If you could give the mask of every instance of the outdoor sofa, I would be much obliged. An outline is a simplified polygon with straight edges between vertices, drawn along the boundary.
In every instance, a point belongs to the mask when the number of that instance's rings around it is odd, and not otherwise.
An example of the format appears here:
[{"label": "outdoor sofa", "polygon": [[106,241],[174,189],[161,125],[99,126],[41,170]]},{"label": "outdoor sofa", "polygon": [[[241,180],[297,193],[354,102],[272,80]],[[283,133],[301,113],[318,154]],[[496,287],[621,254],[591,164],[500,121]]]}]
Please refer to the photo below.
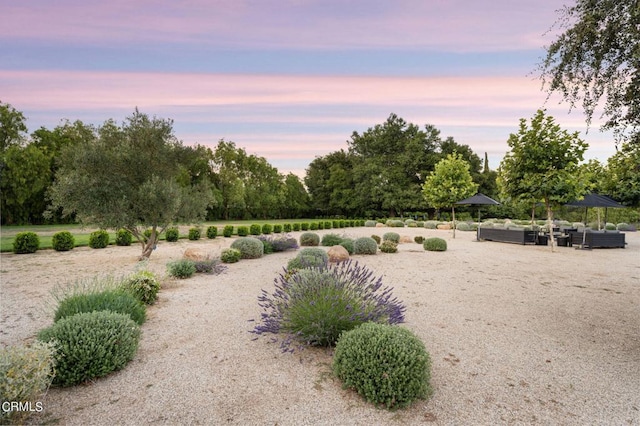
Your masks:
[{"label": "outdoor sofa", "polygon": [[522,244],[537,244],[537,232],[535,231],[522,228],[518,229],[511,228],[511,229],[487,227],[481,227],[478,228],[478,239],[482,240],[504,242]]},{"label": "outdoor sofa", "polygon": [[587,229],[584,233],[581,231],[574,231],[570,232],[571,244],[581,246],[584,248],[625,248],[625,235],[623,232],[615,231],[596,231]]}]

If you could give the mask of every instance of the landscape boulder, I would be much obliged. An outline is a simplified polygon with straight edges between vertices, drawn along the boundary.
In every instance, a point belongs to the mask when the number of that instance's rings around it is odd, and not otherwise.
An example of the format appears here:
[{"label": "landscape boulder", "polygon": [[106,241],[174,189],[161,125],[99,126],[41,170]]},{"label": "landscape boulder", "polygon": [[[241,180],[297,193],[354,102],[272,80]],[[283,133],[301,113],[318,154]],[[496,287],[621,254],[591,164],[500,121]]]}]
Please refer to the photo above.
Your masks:
[{"label": "landscape boulder", "polygon": [[340,245],[335,245],[330,247],[327,253],[330,262],[335,263],[341,262],[349,259],[349,254],[346,248]]}]

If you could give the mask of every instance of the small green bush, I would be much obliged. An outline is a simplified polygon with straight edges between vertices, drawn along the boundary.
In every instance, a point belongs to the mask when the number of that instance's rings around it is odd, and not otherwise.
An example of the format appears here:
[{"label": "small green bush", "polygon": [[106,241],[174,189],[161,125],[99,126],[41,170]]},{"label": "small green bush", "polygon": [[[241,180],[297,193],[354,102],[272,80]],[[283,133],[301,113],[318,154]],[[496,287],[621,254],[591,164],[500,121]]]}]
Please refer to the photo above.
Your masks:
[{"label": "small green bush", "polygon": [[273,227],[273,232],[276,233],[282,233],[283,231],[283,225],[281,224],[274,224]]},{"label": "small green bush", "polygon": [[195,274],[196,270],[195,265],[193,261],[188,259],[181,259],[172,261],[167,264],[167,270],[169,275],[176,278],[180,279],[184,279],[189,278]]},{"label": "small green bush", "polygon": [[332,228],[334,228],[335,229],[340,227],[340,223],[339,220],[334,220],[330,223],[332,223]]},{"label": "small green bush", "polygon": [[299,223],[293,223],[293,231],[295,232],[300,231],[301,227],[301,224]]},{"label": "small green bush", "polygon": [[241,258],[241,253],[238,249],[228,248],[230,249],[226,249],[221,252],[221,261],[224,263],[234,263],[238,262]]},{"label": "small green bush", "polygon": [[322,221],[318,222],[317,223],[317,229],[319,230],[323,230],[324,228],[324,222]]},{"label": "small green bush", "polygon": [[157,295],[161,287],[158,278],[150,271],[143,270],[135,273],[124,279],[121,285],[121,289],[133,295],[136,299],[145,304],[150,305],[154,303],[157,299]]},{"label": "small green bush", "polygon": [[308,222],[305,222],[301,223],[301,228],[299,228],[303,231],[305,231],[309,230],[309,226],[310,226]]},{"label": "small green bush", "polygon": [[354,253],[357,254],[375,255],[377,252],[378,246],[376,242],[373,238],[369,237],[362,237],[355,240],[354,245]]},{"label": "small green bush", "polygon": [[289,261],[287,267],[288,272],[302,269],[326,266],[329,260],[325,250],[315,247],[308,247],[300,250],[297,256]]},{"label": "small green bush", "polygon": [[[40,401],[50,385],[54,376],[54,362],[55,348],[53,343],[46,343],[37,341],[29,346],[12,346],[0,348],[0,399],[2,403],[14,401],[19,402],[30,402],[33,407]],[[31,412],[28,411],[18,411],[6,410],[3,406],[0,415],[0,424],[22,424]]]},{"label": "small green bush", "polygon": [[239,250],[241,254],[241,259],[256,259],[262,257],[264,254],[264,246],[262,241],[254,237],[240,237],[231,244],[231,248]]},{"label": "small green bush", "polygon": [[109,242],[109,233],[105,230],[98,230],[91,233],[89,239],[89,246],[95,249],[99,249],[107,247]]},{"label": "small green bush", "polygon": [[354,240],[350,238],[346,238],[341,241],[339,245],[340,245],[345,248],[350,255],[354,254],[355,250],[354,245]]},{"label": "small green bush", "polygon": [[189,229],[188,234],[188,239],[192,241],[196,241],[200,239],[201,237],[201,232],[200,228],[196,227],[193,227]]},{"label": "small green bush", "polygon": [[398,326],[368,322],[342,334],[336,345],[333,361],[333,372],[342,381],[345,388],[353,388],[367,400],[375,405],[379,404],[391,409],[408,406],[417,399],[424,399],[430,395],[431,359],[422,341],[410,331]]},{"label": "small green bush", "polygon": [[605,230],[616,230],[617,228],[616,224],[612,223],[606,223],[604,227]]},{"label": "small green bush", "polygon": [[397,251],[397,243],[394,242],[390,240],[384,240],[380,246],[380,250],[383,252],[388,253],[396,253]]},{"label": "small green bush", "polygon": [[[245,237],[249,235],[250,231],[250,227],[244,226],[243,227],[242,225],[237,227],[237,235],[240,237]],[[260,235],[258,234],[260,233],[256,234],[254,235]],[[258,227],[259,229],[259,224]]]},{"label": "small green bush", "polygon": [[320,238],[318,234],[310,232],[306,232],[300,235],[300,246],[318,246],[320,242]]},{"label": "small green bush", "polygon": [[424,222],[424,227],[427,229],[437,229],[437,225],[441,223],[438,221],[429,220]]},{"label": "small green bush", "polygon": [[217,227],[212,225],[213,226],[208,226],[206,230],[206,235],[208,239],[214,239],[216,238],[218,234],[218,230]]},{"label": "small green bush", "polygon": [[332,222],[330,221],[324,221],[324,229],[332,229]]},{"label": "small green bush", "polygon": [[423,241],[424,250],[429,251],[446,251],[447,247],[447,243],[444,239],[436,237],[431,237],[433,238],[428,238]]},{"label": "small green bush", "polygon": [[72,295],[60,301],[54,315],[54,322],[83,312],[102,311],[110,311],[128,315],[132,320],[138,324],[143,324],[146,319],[146,310],[143,303],[130,293],[119,289],[110,289],[99,292]]},{"label": "small green bush", "polygon": [[405,225],[403,221],[401,220],[389,219],[388,221],[387,219],[386,225],[389,227],[404,227]]},{"label": "small green bush", "polygon": [[273,231],[273,225],[269,224],[263,224],[261,229],[262,233],[263,234],[268,235],[272,233]]},{"label": "small green bush", "polygon": [[13,252],[17,254],[25,254],[32,253],[36,252],[39,248],[40,242],[38,235],[33,232],[18,232],[14,238],[13,245]]},{"label": "small green bush", "polygon": [[[261,233],[261,226],[258,224],[251,224],[249,228],[249,233],[252,235],[260,235]],[[244,235],[240,235],[240,233],[237,235],[242,236],[246,236],[246,234]]]},{"label": "small green bush", "polygon": [[375,244],[380,244],[381,242],[381,237],[377,235],[372,235],[371,238],[377,243]]},{"label": "small green bush", "polygon": [[76,385],[97,378],[102,377],[125,366],[136,354],[141,333],[139,327],[128,315],[107,311],[82,312],[63,319],[39,333],[38,340],[45,342],[54,342],[56,346],[55,363],[56,372],[53,383],[64,386]]},{"label": "small green bush", "polygon": [[121,228],[116,233],[116,238],[115,242],[117,246],[130,246],[133,240],[133,236],[131,232],[127,229]]},{"label": "small green bush", "polygon": [[233,231],[234,229],[233,225],[225,225],[223,229],[223,236],[229,238],[227,237],[231,237],[233,235]]},{"label": "small green bush", "polygon": [[456,225],[456,229],[460,231],[466,232],[474,230],[473,229],[473,228],[469,223],[463,222],[457,222]]},{"label": "small green bush", "polygon": [[422,236],[416,236],[415,235],[414,240],[417,244],[423,244],[424,240],[424,237]]},{"label": "small green bush", "polygon": [[339,220],[341,221],[338,221],[339,225],[339,228],[345,228],[347,225],[347,221],[343,220]]},{"label": "small green bush", "polygon": [[318,230],[318,223],[316,222],[311,222],[309,225],[309,230]]},{"label": "small green bush", "polygon": [[383,235],[382,240],[385,241],[390,241],[395,243],[398,244],[400,240],[400,236],[398,233],[394,232],[388,232],[384,234]]},{"label": "small green bush", "polygon": [[72,250],[75,246],[75,239],[72,234],[68,231],[61,231],[56,233],[52,237],[52,246],[54,250],[59,251],[67,251]]},{"label": "small green bush", "polygon": [[179,239],[179,229],[176,227],[170,227],[166,229],[165,234],[165,238],[167,242],[177,242]]},{"label": "small green bush", "polygon": [[292,231],[292,224],[290,223],[286,223],[284,224],[283,225],[283,232],[287,233]]},{"label": "small green bush", "polygon": [[376,227],[377,223],[376,221],[372,220],[366,220],[364,224],[365,227]]},{"label": "small green bush", "polygon": [[617,224],[617,230],[622,231],[633,231],[634,228],[630,225],[627,223],[622,222]]},{"label": "small green bush", "polygon": [[338,245],[341,243],[343,238],[340,235],[331,233],[330,234],[326,234],[322,237],[321,244],[323,246],[332,247],[330,246]]}]

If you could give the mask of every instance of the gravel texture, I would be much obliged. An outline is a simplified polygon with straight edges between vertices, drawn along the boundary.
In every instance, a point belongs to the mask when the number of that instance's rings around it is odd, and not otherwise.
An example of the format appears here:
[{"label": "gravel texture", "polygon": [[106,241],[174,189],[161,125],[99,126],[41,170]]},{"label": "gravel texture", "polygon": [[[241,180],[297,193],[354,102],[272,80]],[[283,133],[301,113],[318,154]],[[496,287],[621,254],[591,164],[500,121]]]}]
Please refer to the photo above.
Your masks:
[{"label": "gravel texture", "polygon": [[[158,303],[149,308],[138,355],[125,369],[93,382],[70,388],[51,388],[43,401],[45,411],[31,417],[30,422],[69,425],[212,424],[259,425],[493,425],[497,424],[572,425],[640,425],[640,233],[627,233],[628,248],[585,250],[563,247],[527,246],[490,242],[476,242],[474,232],[457,232],[416,228],[391,229],[403,235],[440,236],[448,241],[447,252],[426,252],[416,243],[399,244],[399,253],[352,257],[372,269],[407,307],[405,325],[423,340],[432,358],[432,397],[403,410],[389,411],[372,406],[331,376],[331,350],[309,349],[293,354],[281,353],[279,346],[249,333],[261,313],[256,301],[261,289],[272,291],[275,277],[295,252],[278,253],[233,264],[221,275],[198,275],[186,280],[164,279]],[[69,252],[40,251],[31,255],[1,254],[1,294],[0,345],[29,344],[39,330],[52,323],[51,290],[78,279],[103,274],[123,275],[136,270],[139,247],[109,247],[101,250],[77,248]],[[216,256],[234,239],[218,239],[159,244],[147,267],[164,277],[167,262],[180,258],[188,247]],[[317,233],[340,232],[352,237],[381,235],[389,228],[347,228]]]}]

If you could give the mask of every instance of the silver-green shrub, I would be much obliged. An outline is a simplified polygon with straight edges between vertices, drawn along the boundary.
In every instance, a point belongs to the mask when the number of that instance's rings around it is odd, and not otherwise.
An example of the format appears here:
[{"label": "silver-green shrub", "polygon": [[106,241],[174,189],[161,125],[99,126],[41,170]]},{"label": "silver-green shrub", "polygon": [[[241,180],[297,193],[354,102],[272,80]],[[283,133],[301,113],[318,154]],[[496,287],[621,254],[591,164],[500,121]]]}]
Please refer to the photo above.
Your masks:
[{"label": "silver-green shrub", "polygon": [[289,271],[294,271],[307,268],[320,267],[326,266],[329,261],[327,252],[325,250],[315,247],[307,247],[300,250],[296,257],[292,259],[288,262],[287,269]]},{"label": "silver-green shrub", "polygon": [[189,278],[196,273],[196,269],[195,264],[192,260],[186,259],[179,259],[167,263],[167,271],[170,276],[180,279],[184,279]]},{"label": "silver-green shrub", "polygon": [[310,232],[305,232],[301,234],[300,239],[300,246],[318,246],[320,243],[320,238],[318,234]]},{"label": "silver-green shrub", "polygon": [[377,222],[373,220],[366,220],[364,224],[365,227],[376,227]]},{"label": "silver-green shrub", "polygon": [[369,237],[360,237],[354,241],[354,254],[358,254],[375,255],[377,252],[378,246],[376,242],[373,238]]},{"label": "silver-green shrub", "polygon": [[[41,399],[49,387],[54,376],[54,363],[55,347],[53,343],[48,343],[37,341],[29,346],[12,346],[0,348],[0,402],[29,402],[33,408],[38,408],[38,403],[42,404]],[[18,411],[6,410],[4,406],[0,413],[0,424],[21,424],[31,412],[27,411]]]},{"label": "silver-green shrub", "polygon": [[242,259],[256,259],[262,257],[264,254],[264,246],[261,240],[254,237],[240,237],[234,241],[231,245],[231,247],[240,251]]},{"label": "silver-green shrub", "polygon": [[140,336],[140,328],[128,315],[106,311],[94,311],[81,313],[62,319],[50,327],[43,330],[38,334],[38,339],[44,342],[54,342],[56,347],[55,360],[55,366],[56,374],[52,383],[64,386],[71,386],[104,376],[123,367],[134,357],[137,350]]},{"label": "silver-green shrub", "polygon": [[404,227],[405,225],[403,221],[402,220],[390,219],[388,221],[387,219],[386,225],[389,227]]},{"label": "silver-green shrub", "polygon": [[447,243],[444,239],[436,237],[431,237],[433,238],[428,238],[424,240],[423,244],[424,250],[429,251],[446,251],[447,247]]},{"label": "silver-green shrub", "polygon": [[417,399],[424,399],[430,395],[431,359],[422,341],[410,331],[399,326],[370,322],[361,325],[350,331],[344,332],[340,337],[336,345],[333,361],[333,372],[343,383],[344,387],[354,389],[371,403],[391,409],[408,406]]},{"label": "silver-green shrub", "polygon": [[343,237],[337,234],[329,233],[330,234],[326,234],[322,237],[321,244],[323,246],[332,247],[330,246],[339,245],[342,241]]},{"label": "silver-green shrub", "polygon": [[74,294],[60,301],[54,315],[54,321],[57,322],[61,320],[84,312],[105,311],[117,312],[129,316],[132,320],[138,324],[143,324],[146,319],[146,309],[143,303],[130,293],[120,289],[108,289],[100,292],[91,292],[83,294]]},{"label": "silver-green shrub", "polygon": [[395,243],[398,244],[400,240],[400,236],[398,233],[394,232],[388,232],[384,234],[383,233],[382,241],[390,241]]},{"label": "silver-green shrub", "polygon": [[456,225],[456,229],[460,231],[469,231],[473,230],[472,226],[468,223],[464,222],[457,222]]},{"label": "silver-green shrub", "polygon": [[427,229],[437,229],[437,225],[441,223],[438,221],[429,220],[424,222],[424,227]]}]

